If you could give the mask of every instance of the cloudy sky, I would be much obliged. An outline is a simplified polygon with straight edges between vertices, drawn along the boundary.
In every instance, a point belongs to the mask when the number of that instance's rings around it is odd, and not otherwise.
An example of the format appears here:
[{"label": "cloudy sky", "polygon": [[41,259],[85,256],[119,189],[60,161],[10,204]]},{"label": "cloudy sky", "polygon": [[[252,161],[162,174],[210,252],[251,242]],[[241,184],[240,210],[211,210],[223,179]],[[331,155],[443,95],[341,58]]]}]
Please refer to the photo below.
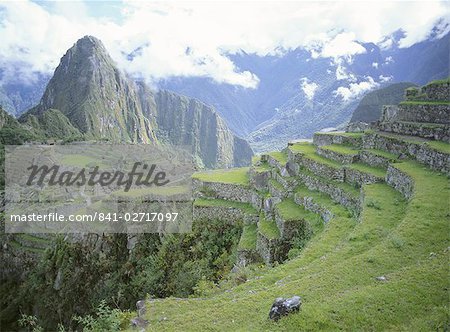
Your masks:
[{"label": "cloudy sky", "polygon": [[[274,54],[281,56],[285,52],[302,46],[310,51],[312,57],[329,57],[334,61],[363,52],[364,48],[356,42],[374,42],[385,48],[390,46],[389,35],[401,28],[406,34],[400,43],[400,47],[407,47],[426,39],[431,29],[438,24],[443,35],[450,30],[450,1],[438,1],[406,2],[402,1],[350,2],[255,2],[203,2],[83,1],[59,2],[25,1],[0,1],[0,66],[3,70],[3,79],[21,77],[30,81],[37,72],[51,73],[56,68],[62,55],[83,35],[93,35],[102,40],[114,59],[121,68],[134,75],[141,75],[150,82],[173,76],[198,76],[209,77],[217,81],[250,88],[257,87],[258,77],[252,73],[239,70],[226,55],[242,51],[259,55]],[[305,79],[302,83],[308,94],[313,95],[316,87]],[[133,60],[128,62],[126,55],[140,48]]]}]

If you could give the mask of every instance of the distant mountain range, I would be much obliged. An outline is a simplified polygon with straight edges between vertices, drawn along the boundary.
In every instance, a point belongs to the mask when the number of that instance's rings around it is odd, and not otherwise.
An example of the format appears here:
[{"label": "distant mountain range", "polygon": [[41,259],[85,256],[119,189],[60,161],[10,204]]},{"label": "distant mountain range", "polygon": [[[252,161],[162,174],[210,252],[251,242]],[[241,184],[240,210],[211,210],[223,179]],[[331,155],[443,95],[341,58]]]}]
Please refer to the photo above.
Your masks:
[{"label": "distant mountain range", "polygon": [[[349,57],[331,58],[313,57],[310,51],[300,48],[288,52],[280,56],[271,55],[260,56],[243,52],[229,56],[241,71],[247,70],[257,75],[260,80],[259,86],[255,89],[248,89],[227,84],[219,84],[208,78],[182,77],[174,77],[159,82],[159,88],[195,98],[213,106],[234,132],[248,140],[255,151],[271,150],[283,147],[288,140],[311,137],[314,132],[324,128],[341,126],[350,120],[361,99],[367,92],[400,82],[409,82],[420,85],[432,80],[449,77],[450,33],[439,40],[433,37],[407,48],[398,48],[398,41],[403,33],[399,32],[390,37],[391,46],[384,49],[372,43],[360,43],[365,52]],[[20,114],[42,90],[42,82],[38,82],[35,89],[28,87],[16,87],[13,94],[8,86],[3,87],[4,92],[0,91],[0,102],[6,110],[13,114]],[[139,124],[139,135],[151,135],[139,119],[141,111],[137,110],[133,116],[139,117],[127,123]],[[86,119],[76,119],[77,126],[87,125]],[[153,92],[153,98],[159,101],[158,92]],[[170,131],[169,126],[160,130]],[[142,88],[137,88],[137,97]],[[22,101],[13,103],[12,99]]]},{"label": "distant mountain range", "polygon": [[246,89],[224,84],[218,84],[207,78],[175,78],[162,82],[161,86],[189,96],[198,98],[214,106],[227,121],[233,130],[247,138],[254,149],[260,151],[283,147],[287,140],[310,137],[314,132],[327,127],[336,127],[348,121],[362,96],[369,91],[399,82],[410,82],[420,85],[432,80],[449,77],[450,33],[440,39],[430,39],[407,48],[399,48],[397,41],[401,36],[401,32],[393,37],[391,49],[383,49],[373,43],[359,44],[365,49],[364,53],[355,55],[351,58],[312,58],[310,52],[300,48],[289,52],[282,56],[268,56],[262,57],[242,52],[231,57],[240,69],[250,71],[259,77],[260,83],[256,90]]},{"label": "distant mountain range", "polygon": [[228,128],[225,122],[213,108],[197,100],[164,90],[154,91],[142,82],[135,82],[118,69],[101,42],[94,37],[86,36],[78,41],[62,58],[47,86],[43,95],[38,104],[18,118],[21,124],[41,136],[60,138],[81,137],[88,140],[108,140],[114,142],[139,142],[146,143],[155,142],[171,145],[190,146],[198,164],[209,168],[237,166],[249,164],[253,152],[246,141],[234,135]]}]

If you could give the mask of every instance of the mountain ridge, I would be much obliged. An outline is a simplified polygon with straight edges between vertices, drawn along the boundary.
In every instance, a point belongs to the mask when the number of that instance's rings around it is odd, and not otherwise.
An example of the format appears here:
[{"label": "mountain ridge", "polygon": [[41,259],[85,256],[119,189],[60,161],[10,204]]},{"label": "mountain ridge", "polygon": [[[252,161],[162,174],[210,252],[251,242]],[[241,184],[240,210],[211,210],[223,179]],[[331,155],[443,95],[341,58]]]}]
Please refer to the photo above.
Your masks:
[{"label": "mountain ridge", "polygon": [[[247,142],[235,136],[213,108],[201,102],[163,90],[155,92],[143,82],[136,82],[127,77],[119,70],[99,39],[91,36],[85,36],[79,40],[66,52],[49,83],[39,104],[20,116],[19,121],[36,130],[43,126],[43,116],[51,110],[59,119],[58,123],[68,129],[71,135],[76,135],[78,130],[86,139],[103,139],[119,142],[179,144],[186,146],[191,146],[199,164],[208,168],[238,166],[249,164],[253,152]],[[211,126],[206,126],[201,123],[207,118]],[[62,128],[55,128],[54,133],[61,132]],[[180,132],[185,136],[180,139]],[[163,116],[171,113],[170,117]]]}]

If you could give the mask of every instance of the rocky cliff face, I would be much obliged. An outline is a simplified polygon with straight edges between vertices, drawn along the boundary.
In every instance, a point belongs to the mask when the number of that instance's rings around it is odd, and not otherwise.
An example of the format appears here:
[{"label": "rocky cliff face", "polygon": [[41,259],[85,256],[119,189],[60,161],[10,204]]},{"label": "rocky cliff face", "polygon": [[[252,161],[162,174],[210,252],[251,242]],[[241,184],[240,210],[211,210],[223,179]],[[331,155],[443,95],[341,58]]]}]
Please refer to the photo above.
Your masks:
[{"label": "rocky cliff face", "polygon": [[[253,153],[247,142],[236,137],[230,130],[214,109],[198,101],[166,91],[155,92],[141,82],[136,83],[125,75],[117,68],[101,42],[94,37],[86,36],[78,41],[62,58],[39,104],[23,115],[20,119],[31,127],[41,129],[44,121],[49,122],[48,115],[49,110],[58,115],[57,123],[73,125],[69,133],[76,135],[77,130],[87,139],[105,139],[118,142],[136,142],[143,143],[158,142],[179,145],[190,145],[199,163],[207,167],[225,167],[248,164]],[[54,133],[61,133],[61,128],[52,128]],[[62,121],[65,117],[69,121]]]}]

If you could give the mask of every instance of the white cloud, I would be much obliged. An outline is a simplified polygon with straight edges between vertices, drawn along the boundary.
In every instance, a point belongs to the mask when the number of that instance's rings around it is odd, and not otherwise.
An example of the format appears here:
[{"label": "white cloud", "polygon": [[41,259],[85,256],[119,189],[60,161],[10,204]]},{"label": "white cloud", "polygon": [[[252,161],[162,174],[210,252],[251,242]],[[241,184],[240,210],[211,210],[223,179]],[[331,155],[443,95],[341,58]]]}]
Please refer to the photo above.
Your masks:
[{"label": "white cloud", "polygon": [[377,62],[373,62],[372,65],[373,68],[378,69],[379,65]]},{"label": "white cloud", "polygon": [[348,101],[357,97],[364,93],[369,91],[379,86],[379,83],[375,82],[373,78],[367,75],[366,80],[358,83],[350,83],[348,87],[340,87],[334,91],[334,95],[342,97],[343,101]]},{"label": "white cloud", "polygon": [[320,52],[320,57],[332,57],[336,58],[341,57],[347,57],[349,58],[357,54],[362,54],[366,52],[366,49],[362,45],[355,41],[355,33],[340,33],[330,40],[325,42]]},{"label": "white cloud", "polygon": [[392,56],[389,56],[385,58],[385,62],[384,63],[385,65],[395,62]]},{"label": "white cloud", "polygon": [[[258,79],[254,74],[238,69],[227,55],[243,51],[260,55],[281,53],[287,50],[304,47],[310,50],[312,58],[319,57],[343,58],[344,62],[337,63],[337,75],[351,77],[345,70],[344,64],[354,56],[366,50],[356,41],[379,43],[401,27],[407,36],[400,41],[400,46],[405,47],[425,39],[432,28],[440,18],[441,35],[450,28],[444,24],[450,22],[450,4],[444,1],[422,2],[273,2],[159,2],[127,1],[109,4],[113,6],[121,6],[121,18],[104,15],[93,17],[91,7],[109,6],[99,2],[64,2],[36,3],[28,1],[0,2],[0,68],[20,68],[20,75],[30,80],[35,72],[52,73],[64,52],[79,38],[85,35],[93,35],[101,39],[121,68],[133,74],[141,74],[148,80],[152,81],[173,76],[198,76],[209,77],[217,81],[251,88],[258,84]],[[132,62],[126,60],[126,55],[142,45],[147,45]],[[17,77],[17,73],[9,72],[10,77]]]},{"label": "white cloud", "polygon": [[379,78],[380,82],[384,83],[387,82],[391,81],[393,78],[393,76],[392,75],[386,76],[380,75]]},{"label": "white cloud", "polygon": [[336,67],[336,71],[335,72],[337,81],[338,80],[347,80],[351,82],[355,82],[356,80],[356,76],[352,73],[348,71],[344,64],[348,62],[349,61],[348,57],[347,60],[344,56],[340,58],[336,58],[333,63]]},{"label": "white cloud", "polygon": [[319,85],[318,84],[311,81],[308,78],[304,77],[300,79],[300,82],[302,91],[305,93],[307,99],[312,100],[314,97],[316,91],[319,87]]}]

